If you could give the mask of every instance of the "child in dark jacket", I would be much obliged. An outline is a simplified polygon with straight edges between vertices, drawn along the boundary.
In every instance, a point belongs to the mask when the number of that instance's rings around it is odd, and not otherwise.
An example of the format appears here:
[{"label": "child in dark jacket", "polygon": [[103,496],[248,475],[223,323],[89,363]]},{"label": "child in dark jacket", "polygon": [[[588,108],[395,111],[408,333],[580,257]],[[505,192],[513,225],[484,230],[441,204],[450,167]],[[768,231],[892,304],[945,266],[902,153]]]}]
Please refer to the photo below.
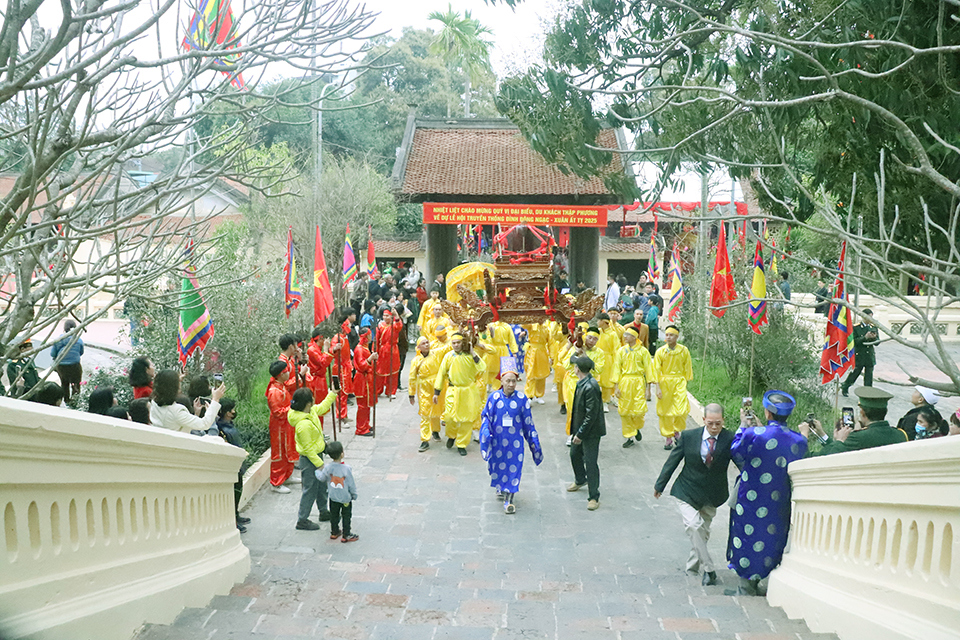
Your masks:
[{"label": "child in dark jacket", "polygon": [[[325,452],[333,461],[316,470],[315,474],[319,481],[327,484],[330,511],[331,539],[335,539],[342,536],[341,542],[346,543],[358,540],[359,536],[351,532],[352,503],[357,497],[356,485],[353,476],[351,467],[343,462],[343,445],[338,440],[327,444]],[[340,526],[341,516],[343,521],[342,531]]]}]

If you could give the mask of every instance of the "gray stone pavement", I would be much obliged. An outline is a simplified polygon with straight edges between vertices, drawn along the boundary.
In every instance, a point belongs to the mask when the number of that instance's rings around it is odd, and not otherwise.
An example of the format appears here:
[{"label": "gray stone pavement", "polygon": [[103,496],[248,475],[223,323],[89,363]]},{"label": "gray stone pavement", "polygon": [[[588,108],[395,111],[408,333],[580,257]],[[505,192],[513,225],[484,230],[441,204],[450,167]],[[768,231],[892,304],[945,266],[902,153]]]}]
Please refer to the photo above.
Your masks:
[{"label": "gray stone pavement", "polygon": [[[877,364],[874,371],[874,386],[887,390],[894,395],[888,406],[888,418],[894,425],[912,406],[910,399],[914,386],[902,386],[909,383],[908,377],[903,369],[918,377],[939,382],[949,382],[947,376],[933,367],[925,355],[919,351],[892,341],[885,341],[876,347]],[[953,397],[941,400],[936,407],[945,418],[951,412],[960,408],[960,398]],[[960,363],[960,343],[947,343],[946,350],[956,363]],[[862,377],[853,388],[862,384]],[[852,393],[849,402],[855,401],[855,397]],[[898,383],[879,382],[878,379]],[[846,399],[840,398],[842,404]]]},{"label": "gray stone pavement", "polygon": [[[382,400],[378,408],[378,435],[375,439],[344,436],[347,461],[353,466],[359,492],[354,511],[354,528],[361,540],[350,544],[329,540],[328,524],[313,533],[294,530],[299,491],[284,495],[262,490],[244,513],[253,519],[243,537],[251,552],[252,573],[227,596],[216,597],[208,607],[185,610],[172,626],[146,625],[138,640],[247,639],[310,637],[356,640],[508,640],[512,639],[591,640],[754,640],[836,638],[809,632],[803,621],[791,620],[761,599],[723,595],[737,585],[734,572],[721,568],[719,586],[701,587],[700,577],[684,573],[684,563],[690,547],[673,498],[653,499],[653,484],[667,453],[662,448],[653,407],[647,417],[643,442],[630,449],[621,449],[620,422],[615,410],[607,415],[608,435],[601,445],[601,507],[588,513],[586,492],[568,493],[564,489],[572,479],[562,420],[553,393],[533,411],[546,458],[539,468],[528,457],[514,515],[505,515],[490,483],[476,444],[464,459],[438,442],[421,455],[415,413],[403,391],[395,402]],[[722,506],[713,526],[711,553],[722,567],[729,510]]]}]

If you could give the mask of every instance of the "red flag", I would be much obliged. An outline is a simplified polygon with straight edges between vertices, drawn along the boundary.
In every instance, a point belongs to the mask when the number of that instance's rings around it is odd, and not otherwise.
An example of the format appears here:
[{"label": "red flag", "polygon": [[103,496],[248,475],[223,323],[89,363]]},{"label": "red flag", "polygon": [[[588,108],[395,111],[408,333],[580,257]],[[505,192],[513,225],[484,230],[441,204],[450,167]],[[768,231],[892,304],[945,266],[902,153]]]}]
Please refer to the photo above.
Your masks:
[{"label": "red flag", "polygon": [[846,304],[845,281],[845,255],[846,243],[844,242],[841,249],[840,258],[838,262],[838,273],[835,283],[834,298],[842,301],[842,303],[831,303],[828,315],[825,344],[822,351],[820,371],[823,385],[842,376],[849,369],[855,366],[855,360],[852,318],[850,310]]},{"label": "red flag", "polygon": [[318,224],[316,231],[314,268],[314,326],[318,325],[331,315],[335,307],[333,297],[326,266],[319,226]]},{"label": "red flag", "polygon": [[722,317],[726,311],[724,307],[736,298],[736,291],[733,280],[727,248],[725,223],[721,223],[720,227],[712,285],[710,302],[711,312],[717,317]]}]

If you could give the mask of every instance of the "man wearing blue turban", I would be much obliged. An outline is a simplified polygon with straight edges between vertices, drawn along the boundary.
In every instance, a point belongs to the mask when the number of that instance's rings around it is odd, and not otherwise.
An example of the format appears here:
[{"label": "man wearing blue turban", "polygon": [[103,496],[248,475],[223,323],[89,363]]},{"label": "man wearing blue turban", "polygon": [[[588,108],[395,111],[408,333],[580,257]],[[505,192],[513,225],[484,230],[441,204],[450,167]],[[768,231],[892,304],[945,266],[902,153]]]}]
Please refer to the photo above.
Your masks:
[{"label": "man wearing blue turban", "polygon": [[736,571],[740,579],[739,591],[741,595],[757,595],[757,586],[781,561],[789,530],[791,506],[791,488],[787,468],[790,462],[804,457],[807,449],[807,439],[788,428],[786,422],[796,404],[792,396],[783,391],[771,390],[763,395],[766,425],[742,427],[737,433],[731,446],[731,457],[741,470],[736,506],[731,513],[727,553],[730,568]]}]

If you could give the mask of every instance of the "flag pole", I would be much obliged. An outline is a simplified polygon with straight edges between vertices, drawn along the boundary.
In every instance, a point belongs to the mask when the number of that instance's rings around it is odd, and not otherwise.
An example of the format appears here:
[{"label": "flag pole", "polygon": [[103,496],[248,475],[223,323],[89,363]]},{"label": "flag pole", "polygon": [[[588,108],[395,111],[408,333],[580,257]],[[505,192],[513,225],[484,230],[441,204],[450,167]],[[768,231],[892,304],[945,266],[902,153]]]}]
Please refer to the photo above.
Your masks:
[{"label": "flag pole", "polygon": [[[378,360],[374,362],[373,377],[373,404],[371,410],[371,429],[372,437],[376,438],[376,410],[379,394],[377,388],[377,366],[379,363],[379,357]],[[375,326],[372,332],[373,337],[372,344],[374,353],[378,353],[377,346],[377,327]]]},{"label": "flag pole", "polygon": [[704,371],[706,367],[707,348],[709,336],[710,322],[709,302],[706,308],[703,354],[700,369],[700,377],[698,390],[702,395],[703,391],[703,385]]},{"label": "flag pole", "polygon": [[[339,399],[339,391],[338,396],[333,406],[333,410],[330,412],[333,438],[334,441],[337,441],[337,418]],[[332,373],[331,375],[332,359],[326,369],[325,374],[328,392],[332,386]]]},{"label": "flag pole", "polygon": [[749,376],[748,396],[752,398],[753,396],[754,365],[756,333],[754,332],[751,339],[751,354]]}]

